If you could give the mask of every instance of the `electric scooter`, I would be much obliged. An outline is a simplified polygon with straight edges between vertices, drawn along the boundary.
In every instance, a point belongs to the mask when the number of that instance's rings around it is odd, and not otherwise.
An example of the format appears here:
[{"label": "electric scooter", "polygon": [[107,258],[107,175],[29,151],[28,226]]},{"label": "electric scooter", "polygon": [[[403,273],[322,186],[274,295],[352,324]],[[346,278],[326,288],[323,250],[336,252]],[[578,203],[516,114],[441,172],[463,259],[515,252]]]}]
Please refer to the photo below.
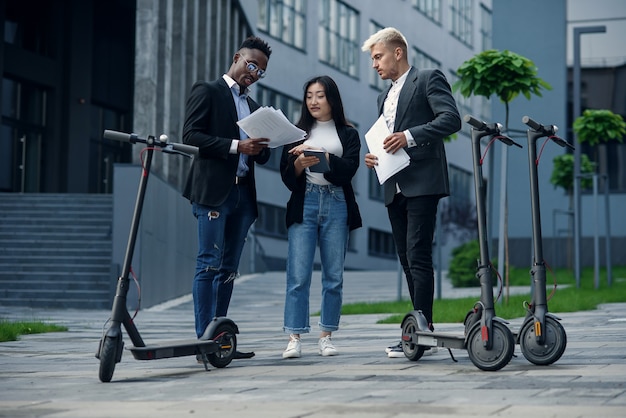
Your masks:
[{"label": "electric scooter", "polygon": [[482,172],[481,139],[486,136],[492,137],[487,148],[497,139],[508,146],[514,145],[521,148],[521,146],[508,137],[501,134],[502,125],[498,123],[487,124],[466,114],[464,121],[472,126],[471,135],[474,178],[480,254],[476,275],[480,282],[481,292],[480,299],[466,317],[464,324],[465,329],[464,336],[431,331],[421,310],[413,310],[404,317],[402,324],[402,348],[405,355],[409,360],[416,361],[420,359],[428,347],[446,347],[454,361],[451,349],[466,349],[473,364],[480,369],[486,371],[497,371],[509,363],[513,355],[515,344],[514,336],[503,319],[496,316],[494,304],[492,267],[488,249],[488,236],[486,230],[486,210],[484,184]]},{"label": "electric scooter", "polygon": [[562,147],[575,148],[556,134],[558,128],[554,125],[545,126],[538,123],[527,116],[523,116],[522,122],[530,127],[527,131],[530,180],[530,186],[534,259],[531,271],[532,295],[531,303],[527,307],[527,314],[518,334],[517,337],[522,353],[527,360],[537,365],[548,365],[557,361],[562,355],[565,350],[567,341],[565,330],[555,315],[548,313],[548,309],[546,293],[546,265],[543,255],[538,176],[538,160],[536,146],[539,138],[544,137]]},{"label": "electric scooter", "polygon": [[135,134],[104,130],[103,138],[134,144],[141,143],[146,145],[141,177],[132,219],[130,232],[121,275],[117,281],[116,293],[113,302],[111,316],[107,322],[108,327],[101,338],[96,356],[100,361],[99,376],[100,382],[111,382],[116,364],[121,361],[124,344],[121,330],[122,324],[133,345],[129,349],[136,360],[150,360],[195,355],[201,360],[208,372],[208,363],[218,368],[226,367],[234,357],[237,341],[236,336],[239,332],[237,325],[231,320],[225,317],[214,318],[209,324],[200,338],[196,339],[171,341],[160,344],[145,344],[127,309],[127,295],[129,288],[131,265],[154,151],[158,150],[170,154],[177,154],[189,157],[198,153],[198,147],[177,143],[168,143],[166,134],[157,139],[153,135],[142,139]]}]

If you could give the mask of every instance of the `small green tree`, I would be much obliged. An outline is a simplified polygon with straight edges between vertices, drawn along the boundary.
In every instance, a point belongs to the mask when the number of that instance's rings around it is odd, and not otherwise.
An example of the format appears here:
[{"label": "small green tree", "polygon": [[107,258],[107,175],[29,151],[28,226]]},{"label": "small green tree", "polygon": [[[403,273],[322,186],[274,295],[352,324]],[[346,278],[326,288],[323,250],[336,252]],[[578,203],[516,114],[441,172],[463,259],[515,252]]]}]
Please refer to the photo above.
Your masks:
[{"label": "small green tree", "polygon": [[621,143],[626,135],[626,124],[621,115],[613,113],[609,110],[597,110],[587,109],[574,121],[573,128],[580,143],[586,143],[593,147],[603,142],[617,141]]},{"label": "small green tree", "polygon": [[529,100],[533,94],[542,98],[541,89],[551,90],[551,86],[537,75],[538,70],[532,60],[507,50],[500,51],[492,49],[481,52],[463,63],[457,70],[458,79],[453,86],[454,91],[459,90],[463,96],[477,95],[489,98],[494,94],[505,104],[506,117],[505,125],[508,129],[509,111],[509,103],[521,94]]},{"label": "small green tree", "polygon": [[[574,156],[570,152],[556,156],[553,160],[553,170],[549,181],[556,187],[560,187],[564,189],[567,194],[571,197],[573,190],[573,174]],[[586,154],[581,154],[581,174],[592,174],[595,170],[595,164],[591,162]],[[581,188],[590,188],[592,185],[592,179],[588,177],[583,177],[581,180]]]},{"label": "small green tree", "polygon": [[[574,157],[572,153],[564,153],[553,158],[553,170],[551,174],[550,181],[554,186],[563,188],[568,196],[569,200],[569,213],[573,215],[573,203]],[[581,174],[592,174],[595,170],[595,164],[591,162],[586,154],[581,154]],[[573,258],[572,251],[572,237],[570,236],[568,240],[568,251],[567,249],[568,258],[567,265],[571,267]],[[581,178],[581,188],[590,188],[592,185],[592,179],[586,176]],[[573,230],[573,216],[568,218],[570,230]]]}]

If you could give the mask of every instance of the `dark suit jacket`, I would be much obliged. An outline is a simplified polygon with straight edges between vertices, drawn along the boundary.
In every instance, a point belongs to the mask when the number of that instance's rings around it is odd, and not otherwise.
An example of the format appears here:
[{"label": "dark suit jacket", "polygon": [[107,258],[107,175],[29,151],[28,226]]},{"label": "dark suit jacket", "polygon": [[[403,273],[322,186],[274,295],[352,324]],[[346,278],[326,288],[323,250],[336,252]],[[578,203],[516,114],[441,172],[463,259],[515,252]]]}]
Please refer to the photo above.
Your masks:
[{"label": "dark suit jacket", "polygon": [[[442,197],[450,195],[446,156],[443,139],[461,129],[461,120],[447,80],[440,70],[421,70],[411,67],[399,96],[394,131],[399,132],[409,129],[417,145],[413,147],[404,147],[410,158],[410,165],[389,179],[384,184],[385,204],[389,205],[393,200],[397,182],[403,195],[410,197],[433,195]],[[379,113],[382,115],[384,102],[391,86],[380,94],[377,101]]]},{"label": "dark suit jacket", "polygon": [[[229,154],[232,140],[240,137],[239,128],[237,124],[238,117],[231,91],[223,78],[210,82],[196,82],[193,86],[187,99],[185,121],[183,129],[183,143],[199,147],[199,155],[195,158],[187,179],[183,195],[191,201],[207,206],[218,206],[225,201],[235,183],[239,154]],[[256,191],[254,173],[254,162],[264,164],[269,159],[270,153],[269,149],[264,149],[258,156],[249,156],[248,163],[250,170],[248,174],[250,185],[249,189],[256,202]],[[248,97],[248,103],[252,113],[261,106]]]},{"label": "dark suit jacket", "polygon": [[[345,195],[348,213],[347,222],[350,230],[362,227],[362,220],[351,183],[352,179],[358,168],[360,160],[360,150],[361,144],[358,132],[354,127],[342,126],[336,129],[343,148],[342,158],[329,153],[330,172],[324,173],[325,179],[335,185],[342,187]],[[306,185],[306,173],[296,177],[293,162],[296,158],[287,151],[305,141],[295,143],[284,146],[283,153],[281,157],[281,175],[284,183],[292,193],[287,205],[286,216],[286,222],[287,228],[294,223],[302,223]]]}]

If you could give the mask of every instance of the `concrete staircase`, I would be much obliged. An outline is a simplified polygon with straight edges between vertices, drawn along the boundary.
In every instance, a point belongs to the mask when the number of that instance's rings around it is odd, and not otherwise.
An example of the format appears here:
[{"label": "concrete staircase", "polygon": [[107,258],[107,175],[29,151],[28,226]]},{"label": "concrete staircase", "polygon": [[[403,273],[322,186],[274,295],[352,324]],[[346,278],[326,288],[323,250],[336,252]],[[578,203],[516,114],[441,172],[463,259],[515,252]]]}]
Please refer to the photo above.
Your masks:
[{"label": "concrete staircase", "polygon": [[57,308],[97,309],[110,307],[115,284],[111,264],[112,195],[87,194],[24,194],[0,193],[0,306],[23,306]]}]

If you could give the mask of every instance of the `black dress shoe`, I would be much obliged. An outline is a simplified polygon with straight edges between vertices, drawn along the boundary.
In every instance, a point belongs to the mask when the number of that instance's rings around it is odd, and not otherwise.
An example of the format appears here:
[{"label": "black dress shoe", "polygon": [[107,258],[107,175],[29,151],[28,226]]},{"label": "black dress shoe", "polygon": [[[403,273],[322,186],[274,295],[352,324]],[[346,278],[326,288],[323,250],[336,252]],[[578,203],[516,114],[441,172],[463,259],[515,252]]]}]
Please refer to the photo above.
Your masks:
[{"label": "black dress shoe", "polygon": [[255,353],[253,352],[244,352],[236,351],[233,357],[233,359],[247,359],[251,358],[255,356]]}]

